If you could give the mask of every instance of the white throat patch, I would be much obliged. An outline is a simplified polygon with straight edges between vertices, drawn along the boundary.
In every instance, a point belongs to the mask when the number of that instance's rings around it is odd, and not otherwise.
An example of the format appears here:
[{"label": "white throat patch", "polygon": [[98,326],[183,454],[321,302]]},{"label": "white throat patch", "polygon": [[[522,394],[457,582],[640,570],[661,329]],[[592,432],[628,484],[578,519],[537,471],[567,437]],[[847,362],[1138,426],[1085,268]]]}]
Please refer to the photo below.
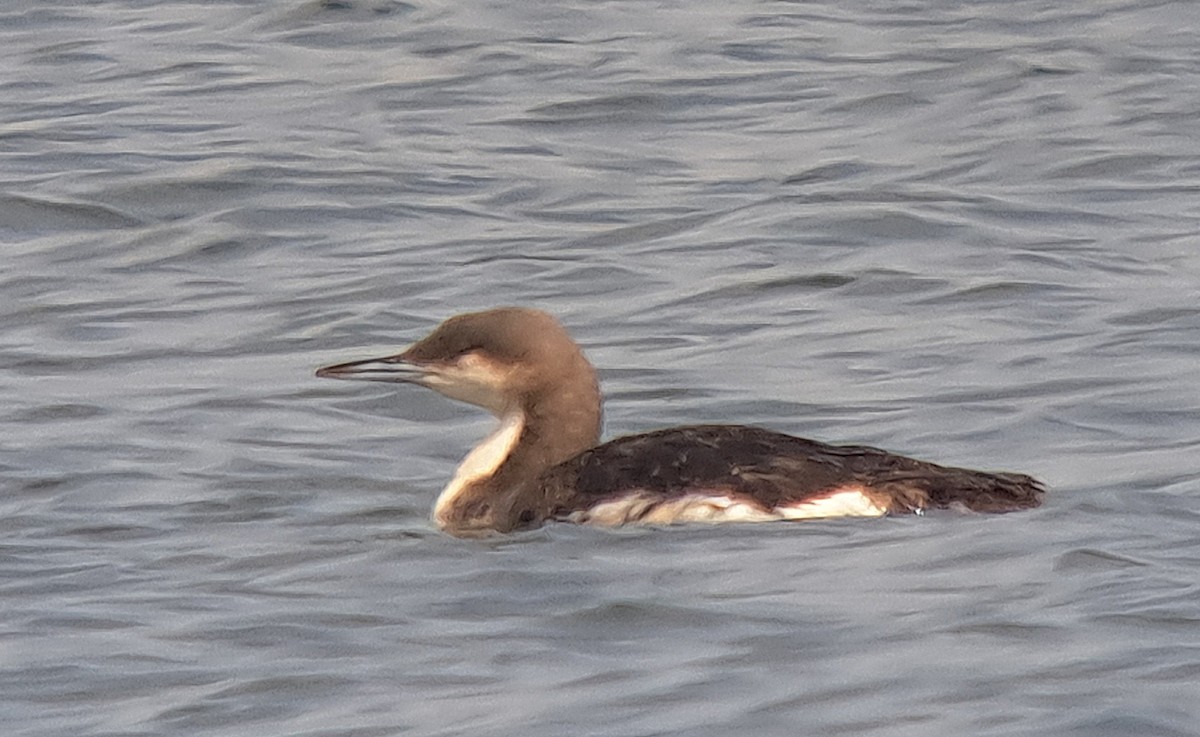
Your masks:
[{"label": "white throat patch", "polygon": [[520,437],[524,427],[525,417],[523,412],[516,410],[502,416],[500,426],[470,452],[459,465],[454,476],[437,498],[433,511],[433,520],[440,528],[445,528],[450,520],[449,516],[455,500],[471,485],[494,474],[501,465],[509,456]]}]

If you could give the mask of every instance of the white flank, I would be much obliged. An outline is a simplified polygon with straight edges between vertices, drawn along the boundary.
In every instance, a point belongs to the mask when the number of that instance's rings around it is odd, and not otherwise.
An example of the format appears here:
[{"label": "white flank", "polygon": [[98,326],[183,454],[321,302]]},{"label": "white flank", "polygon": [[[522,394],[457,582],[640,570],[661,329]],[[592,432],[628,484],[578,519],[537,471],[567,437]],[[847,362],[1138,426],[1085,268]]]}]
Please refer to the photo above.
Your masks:
[{"label": "white flank", "polygon": [[725,496],[711,496],[691,495],[665,501],[651,495],[634,493],[628,496],[599,504],[586,510],[573,513],[569,518],[573,522],[604,526],[617,526],[626,524],[666,525],[675,523],[698,522],[714,524],[728,522],[761,522],[782,519],[778,514],[766,511],[754,505],[737,501]]},{"label": "white flank", "polygon": [[814,519],[849,516],[883,516],[887,510],[876,505],[861,489],[849,488],[816,500],[777,507],[769,512],[756,505],[724,496],[691,495],[665,500],[645,492],[638,492],[573,513],[567,518],[573,522],[601,526],[618,526],[628,524],[663,525],[694,522],[713,524],[743,522]]},{"label": "white flank", "polygon": [[449,512],[458,496],[471,485],[492,475],[510,454],[520,437],[524,426],[525,415],[518,410],[503,416],[499,427],[467,455],[459,465],[454,476],[438,497],[435,503],[432,515],[435,523],[444,528],[449,519]]},{"label": "white flank", "polygon": [[862,489],[848,488],[825,497],[801,503],[777,507],[775,511],[779,513],[782,519],[793,520],[850,516],[884,516],[887,509],[877,506]]}]

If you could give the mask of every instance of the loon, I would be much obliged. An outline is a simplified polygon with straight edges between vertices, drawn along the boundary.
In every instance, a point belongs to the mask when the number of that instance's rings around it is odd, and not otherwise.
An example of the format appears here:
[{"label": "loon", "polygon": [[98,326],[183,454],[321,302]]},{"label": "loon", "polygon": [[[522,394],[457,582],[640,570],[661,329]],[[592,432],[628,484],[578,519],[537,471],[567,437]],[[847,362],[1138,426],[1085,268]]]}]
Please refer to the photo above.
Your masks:
[{"label": "loon", "polygon": [[766,521],[914,513],[946,508],[994,513],[1038,507],[1045,487],[1031,476],[1015,473],[993,473],[942,466],[863,446],[826,444],[751,426],[714,424],[674,427],[599,443],[602,401],[595,370],[565,329],[550,314],[529,308],[506,307],[452,316],[401,354],[320,367],[317,377],[416,384],[487,410],[500,419],[499,427],[466,456],[434,504],[432,519],[441,530],[458,537],[475,537],[536,527],[553,520],[604,526]]}]

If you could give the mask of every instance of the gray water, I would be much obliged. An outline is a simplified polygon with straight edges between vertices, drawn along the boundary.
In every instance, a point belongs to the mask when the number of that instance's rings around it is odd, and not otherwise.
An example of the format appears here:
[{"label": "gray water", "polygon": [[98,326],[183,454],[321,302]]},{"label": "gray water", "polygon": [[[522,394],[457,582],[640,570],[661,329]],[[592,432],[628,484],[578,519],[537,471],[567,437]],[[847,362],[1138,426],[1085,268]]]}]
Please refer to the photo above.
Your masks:
[{"label": "gray water", "polygon": [[[1200,735],[1200,3],[1182,2],[779,2],[712,0],[529,3],[437,0],[66,2],[8,1],[0,11],[0,412],[0,726],[11,735],[855,735]],[[835,442],[867,443],[949,464],[1032,472],[1052,487],[1043,509],[999,517],[959,516],[613,531],[557,525],[499,540],[462,542],[434,531],[427,518],[434,496],[491,418],[418,389],[317,381],[315,366],[396,350],[451,313],[501,304],[535,305],[559,314],[602,370],[609,436],[684,422],[746,422]]]}]

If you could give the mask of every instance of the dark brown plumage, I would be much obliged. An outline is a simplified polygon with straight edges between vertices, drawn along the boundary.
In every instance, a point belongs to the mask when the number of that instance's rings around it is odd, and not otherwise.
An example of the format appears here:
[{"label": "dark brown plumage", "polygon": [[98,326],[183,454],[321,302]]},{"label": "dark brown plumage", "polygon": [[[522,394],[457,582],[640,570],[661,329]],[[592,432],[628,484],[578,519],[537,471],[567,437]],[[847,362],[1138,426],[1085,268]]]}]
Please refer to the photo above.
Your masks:
[{"label": "dark brown plumage", "polygon": [[1014,511],[1039,506],[1044,489],[1040,482],[1024,474],[992,473],[936,465],[865,446],[831,445],[755,427],[735,425],[699,425],[667,429],[619,438],[588,450],[542,473],[536,484],[556,517],[638,489],[670,499],[699,492],[722,492],[767,509],[798,503],[847,487],[862,487],[891,514],[951,508],[990,513]]}]

